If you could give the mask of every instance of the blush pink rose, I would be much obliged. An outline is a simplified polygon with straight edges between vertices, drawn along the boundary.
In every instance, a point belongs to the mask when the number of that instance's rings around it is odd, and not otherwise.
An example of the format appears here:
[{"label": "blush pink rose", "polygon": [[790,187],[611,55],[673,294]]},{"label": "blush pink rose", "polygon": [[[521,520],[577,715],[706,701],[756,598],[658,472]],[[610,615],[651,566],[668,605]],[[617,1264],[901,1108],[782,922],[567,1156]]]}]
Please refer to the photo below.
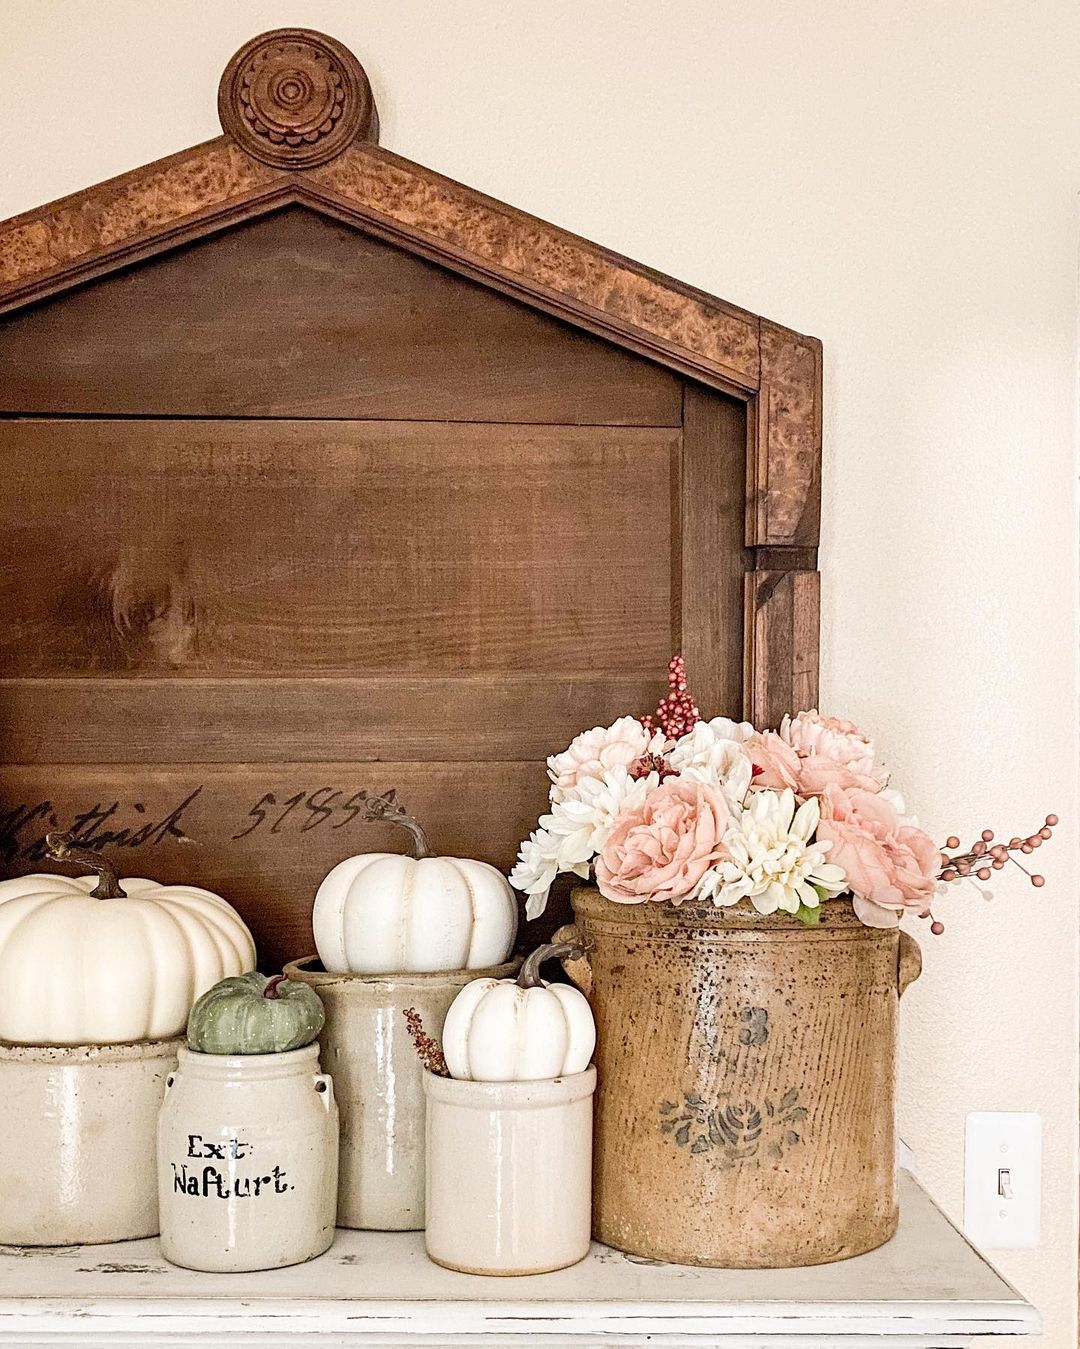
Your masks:
[{"label": "blush pink rose", "polygon": [[871,792],[880,791],[887,783],[887,774],[876,762],[873,742],[851,722],[833,717],[822,717],[815,709],[792,717],[785,715],[778,734],[797,754],[801,762],[798,791],[804,796],[821,795],[827,787],[856,788]]},{"label": "blush pink rose", "polygon": [[796,751],[774,731],[756,732],[743,743],[742,748],[750,759],[753,766],[751,789],[793,790],[799,791],[801,761]]},{"label": "blush pink rose", "polygon": [[895,926],[906,909],[922,913],[929,907],[942,864],[940,851],[927,833],[902,819],[890,801],[882,795],[857,788],[843,789],[829,784],[822,794],[817,840],[832,843],[827,860],[845,872],[856,912],[862,923],[874,927]]},{"label": "blush pink rose", "polygon": [[721,791],[701,782],[671,780],[651,790],[640,807],[619,818],[595,863],[597,884],[602,894],[613,902],[628,903],[669,900],[678,905],[695,890],[705,873],[728,855],[722,841],[730,813]]}]

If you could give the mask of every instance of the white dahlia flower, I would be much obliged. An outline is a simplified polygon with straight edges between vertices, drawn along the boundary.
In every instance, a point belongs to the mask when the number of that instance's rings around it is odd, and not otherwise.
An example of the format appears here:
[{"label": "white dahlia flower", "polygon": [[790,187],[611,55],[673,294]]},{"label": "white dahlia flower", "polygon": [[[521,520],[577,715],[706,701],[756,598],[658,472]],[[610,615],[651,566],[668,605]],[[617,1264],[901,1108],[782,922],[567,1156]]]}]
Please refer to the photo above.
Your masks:
[{"label": "white dahlia flower", "polygon": [[748,898],[756,911],[767,915],[778,910],[794,914],[800,907],[817,908],[823,894],[830,897],[844,892],[847,880],[842,869],[827,862],[828,843],[813,841],[820,817],[819,801],[812,797],[797,808],[794,793],[788,788],[782,792],[765,790],[753,794],[746,808],[731,823],[724,839],[730,857],[708,872],[698,891],[698,897],[726,907]]},{"label": "white dahlia flower", "polygon": [[719,787],[732,809],[741,806],[749,787],[753,770],[751,760],[740,746],[754,732],[750,723],[735,723],[726,718],[716,718],[709,722],[699,721],[690,732],[679,739],[667,755],[671,767],[684,778]]},{"label": "white dahlia flower", "polygon": [[543,913],[555,874],[568,871],[588,880],[591,861],[606,842],[619,814],[639,808],[650,791],[659,785],[659,775],[654,772],[638,779],[631,777],[626,767],[621,765],[604,771],[601,776],[582,778],[576,785],[572,796],[553,803],[550,813],[540,817],[539,827],[521,846],[517,863],[510,874],[510,883],[527,895],[526,916],[531,920]]}]

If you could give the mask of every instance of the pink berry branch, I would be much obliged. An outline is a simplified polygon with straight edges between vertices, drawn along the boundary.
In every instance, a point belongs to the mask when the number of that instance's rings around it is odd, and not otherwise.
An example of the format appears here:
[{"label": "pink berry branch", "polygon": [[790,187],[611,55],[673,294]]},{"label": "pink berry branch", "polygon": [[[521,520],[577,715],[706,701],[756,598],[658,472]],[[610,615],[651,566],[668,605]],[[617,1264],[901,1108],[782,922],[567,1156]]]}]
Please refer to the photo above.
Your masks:
[{"label": "pink berry branch", "polygon": [[676,653],[669,662],[667,680],[669,688],[669,694],[661,699],[653,716],[641,717],[641,723],[650,734],[659,729],[670,739],[677,739],[689,733],[701,718],[700,712],[688,687],[684,657]]},{"label": "pink berry branch", "polygon": [[[1049,813],[1039,831],[1024,838],[1013,836],[1008,843],[996,842],[994,832],[989,829],[983,830],[979,839],[965,852],[955,852],[961,846],[959,837],[954,835],[949,837],[941,854],[942,868],[938,875],[939,880],[948,883],[977,879],[984,882],[990,880],[993,871],[1001,871],[1010,861],[1027,875],[1033,887],[1042,888],[1046,879],[1040,874],[1030,872],[1013,854],[1017,852],[1028,856],[1052,837],[1053,829],[1060,822],[1057,815]],[[945,925],[934,917],[928,908],[919,916],[932,919],[930,931],[935,935],[942,935]]]},{"label": "pink berry branch", "polygon": [[[1028,877],[1034,888],[1041,888],[1045,882],[1043,875],[1030,873],[1012,854],[1016,851],[1028,856],[1052,837],[1053,828],[1059,824],[1058,816],[1049,814],[1039,831],[1025,838],[1013,837],[1008,844],[994,842],[995,835],[992,830],[986,829],[967,852],[950,854],[942,851],[943,868],[940,874],[940,880],[951,882],[967,878],[973,874],[983,881],[990,879],[992,870],[1001,870],[1008,861],[1019,867]],[[946,849],[954,850],[960,847],[959,837],[951,836],[946,841]]]}]

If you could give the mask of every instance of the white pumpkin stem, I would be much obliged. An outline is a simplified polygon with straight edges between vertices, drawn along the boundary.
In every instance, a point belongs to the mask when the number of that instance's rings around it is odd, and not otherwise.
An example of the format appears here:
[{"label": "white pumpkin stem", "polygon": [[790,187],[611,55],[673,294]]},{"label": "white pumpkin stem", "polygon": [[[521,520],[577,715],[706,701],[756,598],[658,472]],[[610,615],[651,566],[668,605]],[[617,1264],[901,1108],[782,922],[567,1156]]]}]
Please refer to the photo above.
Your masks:
[{"label": "white pumpkin stem", "polygon": [[111,899],[128,897],[119,884],[117,873],[99,853],[74,843],[72,835],[67,832],[51,832],[46,834],[45,843],[50,855],[59,861],[84,867],[98,874],[99,880],[97,885],[90,893],[92,897],[99,899]]},{"label": "white pumpkin stem", "polygon": [[425,831],[418,821],[402,809],[388,801],[383,797],[368,797],[366,813],[363,818],[370,822],[384,821],[406,829],[412,836],[414,858],[418,860],[432,856],[430,845]]},{"label": "white pumpkin stem", "polygon": [[543,982],[540,973],[541,965],[549,959],[579,959],[584,953],[582,947],[571,943],[554,943],[542,945],[532,952],[524,961],[516,981],[518,986],[525,989],[543,987]]}]

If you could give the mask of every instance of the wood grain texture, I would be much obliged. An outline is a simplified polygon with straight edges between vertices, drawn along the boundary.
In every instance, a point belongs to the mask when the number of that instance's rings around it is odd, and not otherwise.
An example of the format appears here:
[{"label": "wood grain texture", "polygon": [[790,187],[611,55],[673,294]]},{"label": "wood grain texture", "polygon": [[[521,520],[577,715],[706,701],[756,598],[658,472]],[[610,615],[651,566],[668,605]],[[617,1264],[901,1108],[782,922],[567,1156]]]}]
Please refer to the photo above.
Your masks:
[{"label": "wood grain texture", "polygon": [[463,676],[277,677],[119,677],[0,679],[0,754],[6,764],[62,763],[95,765],[102,762],[159,763],[167,750],[170,763],[305,763],[332,760],[357,764],[394,760],[475,762],[543,758],[568,744],[582,728],[607,723],[623,711],[642,713],[654,707],[665,686],[661,675],[500,674]]},{"label": "wood grain texture", "polygon": [[[358,791],[400,785],[430,824],[437,845],[507,864],[544,803],[543,759],[581,729],[654,704],[672,648],[682,645],[703,704],[770,722],[816,695],[816,575],[821,370],[818,344],[355,138],[319,165],[320,121],[305,166],[267,164],[224,136],[0,225],[0,502],[6,564],[0,582],[0,737],[11,868],[26,869],[25,838],[51,816],[125,838],[139,870],[234,891],[275,960],[308,948],[307,911],[319,876],[345,853],[373,843],[349,837],[348,804]],[[318,56],[273,50],[279,115],[326,94]],[[193,845],[168,825],[177,808]]]},{"label": "wood grain texture", "polygon": [[487,671],[662,671],[670,650],[670,544],[666,518],[639,484],[668,482],[680,439],[678,430],[364,422],[34,421],[7,422],[0,446],[0,527],[8,541],[11,560],[0,579],[0,659],[11,676],[128,672],[326,674]]},{"label": "wood grain texture", "polygon": [[749,556],[742,547],[745,467],[745,412],[742,406],[688,383],[684,395],[683,447],[678,502],[680,512],[679,553],[673,600],[679,619],[679,648],[685,658],[696,698],[708,715],[738,715],[742,703],[743,587]]},{"label": "wood grain texture", "polygon": [[168,157],[45,206],[16,216],[0,225],[0,312],[66,288],[100,271],[108,271],[128,261],[172,246],[178,241],[246,218],[255,204],[289,197],[288,174],[257,162],[226,137],[222,137]]},{"label": "wood grain texture", "polygon": [[760,367],[757,317],[375,146],[354,144],[340,157],[307,173],[303,186],[315,199],[365,219],[450,265],[460,264],[492,284],[516,288],[560,314],[682,369],[710,374],[726,388],[757,390]]},{"label": "wood grain texture", "polygon": [[[817,544],[820,464],[820,344],[640,265],[358,139],[324,164],[283,170],[261,163],[225,137],[140,169],[0,225],[0,310],[27,303],[104,271],[292,202],[304,202],[376,233],[631,350],[751,402],[746,544],[752,546]],[[323,35],[310,33],[316,47]]]},{"label": "wood grain texture", "polygon": [[822,425],[821,388],[821,344],[815,339],[802,336],[763,319],[760,326],[761,350],[761,383],[750,424],[750,447],[747,488],[747,543],[752,546],[785,545],[816,546],[819,540]]},{"label": "wood grain texture", "polygon": [[681,419],[681,382],[669,372],[324,215],[293,207],[164,255],[8,317],[0,327],[0,411],[101,415],[318,417],[679,426]]},{"label": "wood grain texture", "polygon": [[359,851],[403,851],[400,829],[362,823],[359,793],[380,794],[394,787],[402,804],[423,821],[438,854],[474,856],[506,869],[546,801],[543,762],[358,764],[326,762],[246,765],[102,765],[97,767],[50,765],[0,768],[0,874],[57,869],[44,855],[43,836],[51,828],[72,829],[87,846],[112,850],[124,874],[146,875],[166,883],[185,881],[206,886],[233,902],[254,931],[262,969],[273,969],[312,950],[310,915],[318,883],[335,863]]},{"label": "wood grain texture", "polygon": [[[768,919],[711,907],[613,906],[589,886],[574,889],[575,934],[588,950],[589,997],[597,1023],[597,1092],[594,1170],[594,1237],[611,1246],[653,1260],[734,1268],[784,1268],[846,1259],[884,1244],[896,1231],[895,1119],[896,1033],[901,977],[898,932],[864,927],[845,900],[826,904],[820,926],[808,929],[786,914]],[[918,947],[905,935],[905,982],[918,973]]]},{"label": "wood grain texture", "polygon": [[818,696],[820,577],[816,571],[752,571],[745,576],[746,665],[744,675],[745,715],[757,725],[775,727],[785,713],[816,708]]}]

